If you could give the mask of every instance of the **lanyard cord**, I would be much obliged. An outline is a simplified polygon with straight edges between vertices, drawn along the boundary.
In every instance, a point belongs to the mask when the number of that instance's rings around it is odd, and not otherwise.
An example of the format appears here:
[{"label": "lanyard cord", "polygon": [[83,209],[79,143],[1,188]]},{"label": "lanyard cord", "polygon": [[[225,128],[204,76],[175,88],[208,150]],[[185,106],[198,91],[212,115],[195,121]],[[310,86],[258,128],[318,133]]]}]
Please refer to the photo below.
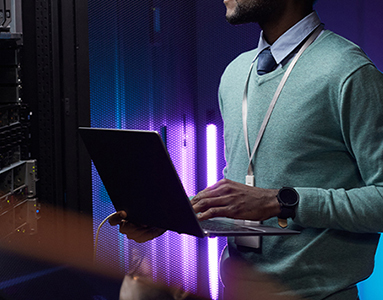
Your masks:
[{"label": "lanyard cord", "polygon": [[242,104],[242,108],[243,128],[246,146],[247,151],[249,160],[247,175],[253,176],[254,172],[254,168],[252,160],[257,150],[267,125],[274,107],[281,92],[291,72],[297,61],[302,54],[309,46],[319,35],[323,29],[323,25],[319,25],[313,32],[301,48],[295,57],[294,57],[284,75],[274,95],[257,136],[251,155],[249,143],[247,122],[248,108],[248,90],[249,82],[251,74],[255,61],[252,62],[246,81]]}]

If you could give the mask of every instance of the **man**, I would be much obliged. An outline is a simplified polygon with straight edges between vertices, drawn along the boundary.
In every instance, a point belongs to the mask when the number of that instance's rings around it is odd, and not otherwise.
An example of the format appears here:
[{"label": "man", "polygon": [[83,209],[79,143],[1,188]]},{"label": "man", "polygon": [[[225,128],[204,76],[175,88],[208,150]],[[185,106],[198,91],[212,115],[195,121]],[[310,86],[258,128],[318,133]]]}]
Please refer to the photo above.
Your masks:
[{"label": "man", "polygon": [[[375,251],[383,224],[383,76],[359,48],[328,30],[317,29],[320,24],[311,0],[225,0],[227,20],[233,24],[258,22],[263,31],[257,49],[242,54],[229,65],[222,76],[219,92],[220,109],[224,122],[225,152],[227,165],[224,171],[225,179],[199,193],[192,201],[193,207],[201,220],[219,216],[248,220],[261,221],[268,225],[285,227],[301,231],[299,235],[290,236],[264,237],[259,248],[230,238],[222,260],[222,276],[225,286],[238,281],[238,275],[224,267],[234,260],[254,267],[257,271],[283,284],[286,288],[278,293],[288,296],[295,295],[311,299],[358,299],[356,283],[368,277],[373,269]],[[298,59],[282,89],[263,133],[259,133],[271,100],[289,66],[310,37],[314,40]],[[275,59],[268,71],[260,61],[263,50]],[[131,232],[146,240],[147,229],[136,228]],[[257,148],[252,149],[258,136],[261,140]],[[254,66],[249,76],[249,68],[253,61]],[[235,299],[234,291],[227,298]],[[292,197],[286,199],[285,191]]]}]

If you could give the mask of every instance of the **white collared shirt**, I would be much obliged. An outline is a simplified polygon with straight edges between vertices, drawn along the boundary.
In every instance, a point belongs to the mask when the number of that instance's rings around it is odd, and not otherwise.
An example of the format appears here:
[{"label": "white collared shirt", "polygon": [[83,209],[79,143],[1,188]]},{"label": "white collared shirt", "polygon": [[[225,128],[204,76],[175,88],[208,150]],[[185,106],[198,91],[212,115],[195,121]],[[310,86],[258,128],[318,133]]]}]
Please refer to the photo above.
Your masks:
[{"label": "white collared shirt", "polygon": [[259,54],[265,49],[269,47],[274,58],[277,64],[277,69],[283,66],[291,61],[291,60],[299,50],[299,45],[312,33],[315,28],[321,24],[321,22],[317,13],[314,11],[308,15],[288,30],[281,36],[271,45],[265,40],[262,30],[259,40],[256,55],[253,61],[257,59]]}]

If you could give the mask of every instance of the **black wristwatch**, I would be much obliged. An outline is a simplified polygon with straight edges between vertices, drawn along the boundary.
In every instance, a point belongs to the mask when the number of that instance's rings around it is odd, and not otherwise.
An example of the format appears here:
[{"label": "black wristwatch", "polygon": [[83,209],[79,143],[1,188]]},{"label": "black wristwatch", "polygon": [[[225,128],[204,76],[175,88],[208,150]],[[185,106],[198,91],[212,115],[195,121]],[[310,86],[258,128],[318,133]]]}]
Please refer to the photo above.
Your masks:
[{"label": "black wristwatch", "polygon": [[277,197],[278,201],[280,204],[281,208],[281,212],[278,216],[278,224],[282,227],[286,227],[287,225],[287,219],[290,218],[294,218],[295,216],[295,209],[299,202],[299,195],[295,189],[290,187],[282,187],[278,192]]}]

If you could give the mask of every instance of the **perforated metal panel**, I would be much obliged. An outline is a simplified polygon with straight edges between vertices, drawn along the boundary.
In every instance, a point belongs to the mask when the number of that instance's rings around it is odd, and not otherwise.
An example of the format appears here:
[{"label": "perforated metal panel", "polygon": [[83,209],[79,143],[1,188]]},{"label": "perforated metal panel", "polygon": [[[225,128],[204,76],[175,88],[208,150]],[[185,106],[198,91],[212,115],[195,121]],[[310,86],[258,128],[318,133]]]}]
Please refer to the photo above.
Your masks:
[{"label": "perforated metal panel", "polygon": [[[193,14],[179,16],[181,8],[191,12],[193,5],[187,2],[157,6],[153,1],[93,1],[89,1],[91,92],[92,127],[144,129],[156,130],[162,133],[176,168],[189,195],[196,194],[195,181],[195,132],[194,119],[195,53],[189,50],[193,45],[194,36],[189,34],[193,29],[194,20]],[[104,228],[100,238],[100,245],[98,255],[99,260],[111,264],[125,272],[151,276],[154,280],[181,287],[191,292],[197,292],[197,240],[193,237],[169,233],[153,241],[140,245],[128,241],[124,236],[118,235],[117,228]],[[93,174],[93,196],[95,228],[113,208],[94,169]]]},{"label": "perforated metal panel", "polygon": [[[91,97],[91,123],[93,127],[141,129],[155,130],[160,132],[187,193],[190,197],[206,186],[206,125],[214,121],[221,131],[216,94],[220,75],[223,70],[219,68],[201,74],[201,63],[206,71],[206,59],[212,55],[203,45],[197,31],[202,29],[197,20],[208,20],[205,9],[199,6],[198,1],[180,0],[89,0],[89,26]],[[118,233],[118,229],[106,225],[101,231],[97,260],[108,264],[125,272],[148,276],[154,280],[214,299],[217,299],[223,290],[218,278],[218,257],[226,242],[224,238],[213,240],[201,239],[169,232],[154,240],[141,245],[130,241]],[[94,231],[106,216],[114,211],[113,207],[95,169],[93,169],[93,201]],[[223,161],[223,145],[220,133],[218,149],[221,161]],[[212,26],[203,30],[214,32],[218,29]],[[218,178],[221,178],[222,162],[218,169]],[[209,256],[209,250],[213,247],[215,257]],[[244,45],[248,46],[249,40],[244,39]],[[224,23],[224,13],[219,18]],[[202,40],[208,38],[203,33]],[[224,60],[221,66],[229,62]],[[238,46],[232,45],[231,50]],[[207,8],[211,5],[204,3]]]}]

